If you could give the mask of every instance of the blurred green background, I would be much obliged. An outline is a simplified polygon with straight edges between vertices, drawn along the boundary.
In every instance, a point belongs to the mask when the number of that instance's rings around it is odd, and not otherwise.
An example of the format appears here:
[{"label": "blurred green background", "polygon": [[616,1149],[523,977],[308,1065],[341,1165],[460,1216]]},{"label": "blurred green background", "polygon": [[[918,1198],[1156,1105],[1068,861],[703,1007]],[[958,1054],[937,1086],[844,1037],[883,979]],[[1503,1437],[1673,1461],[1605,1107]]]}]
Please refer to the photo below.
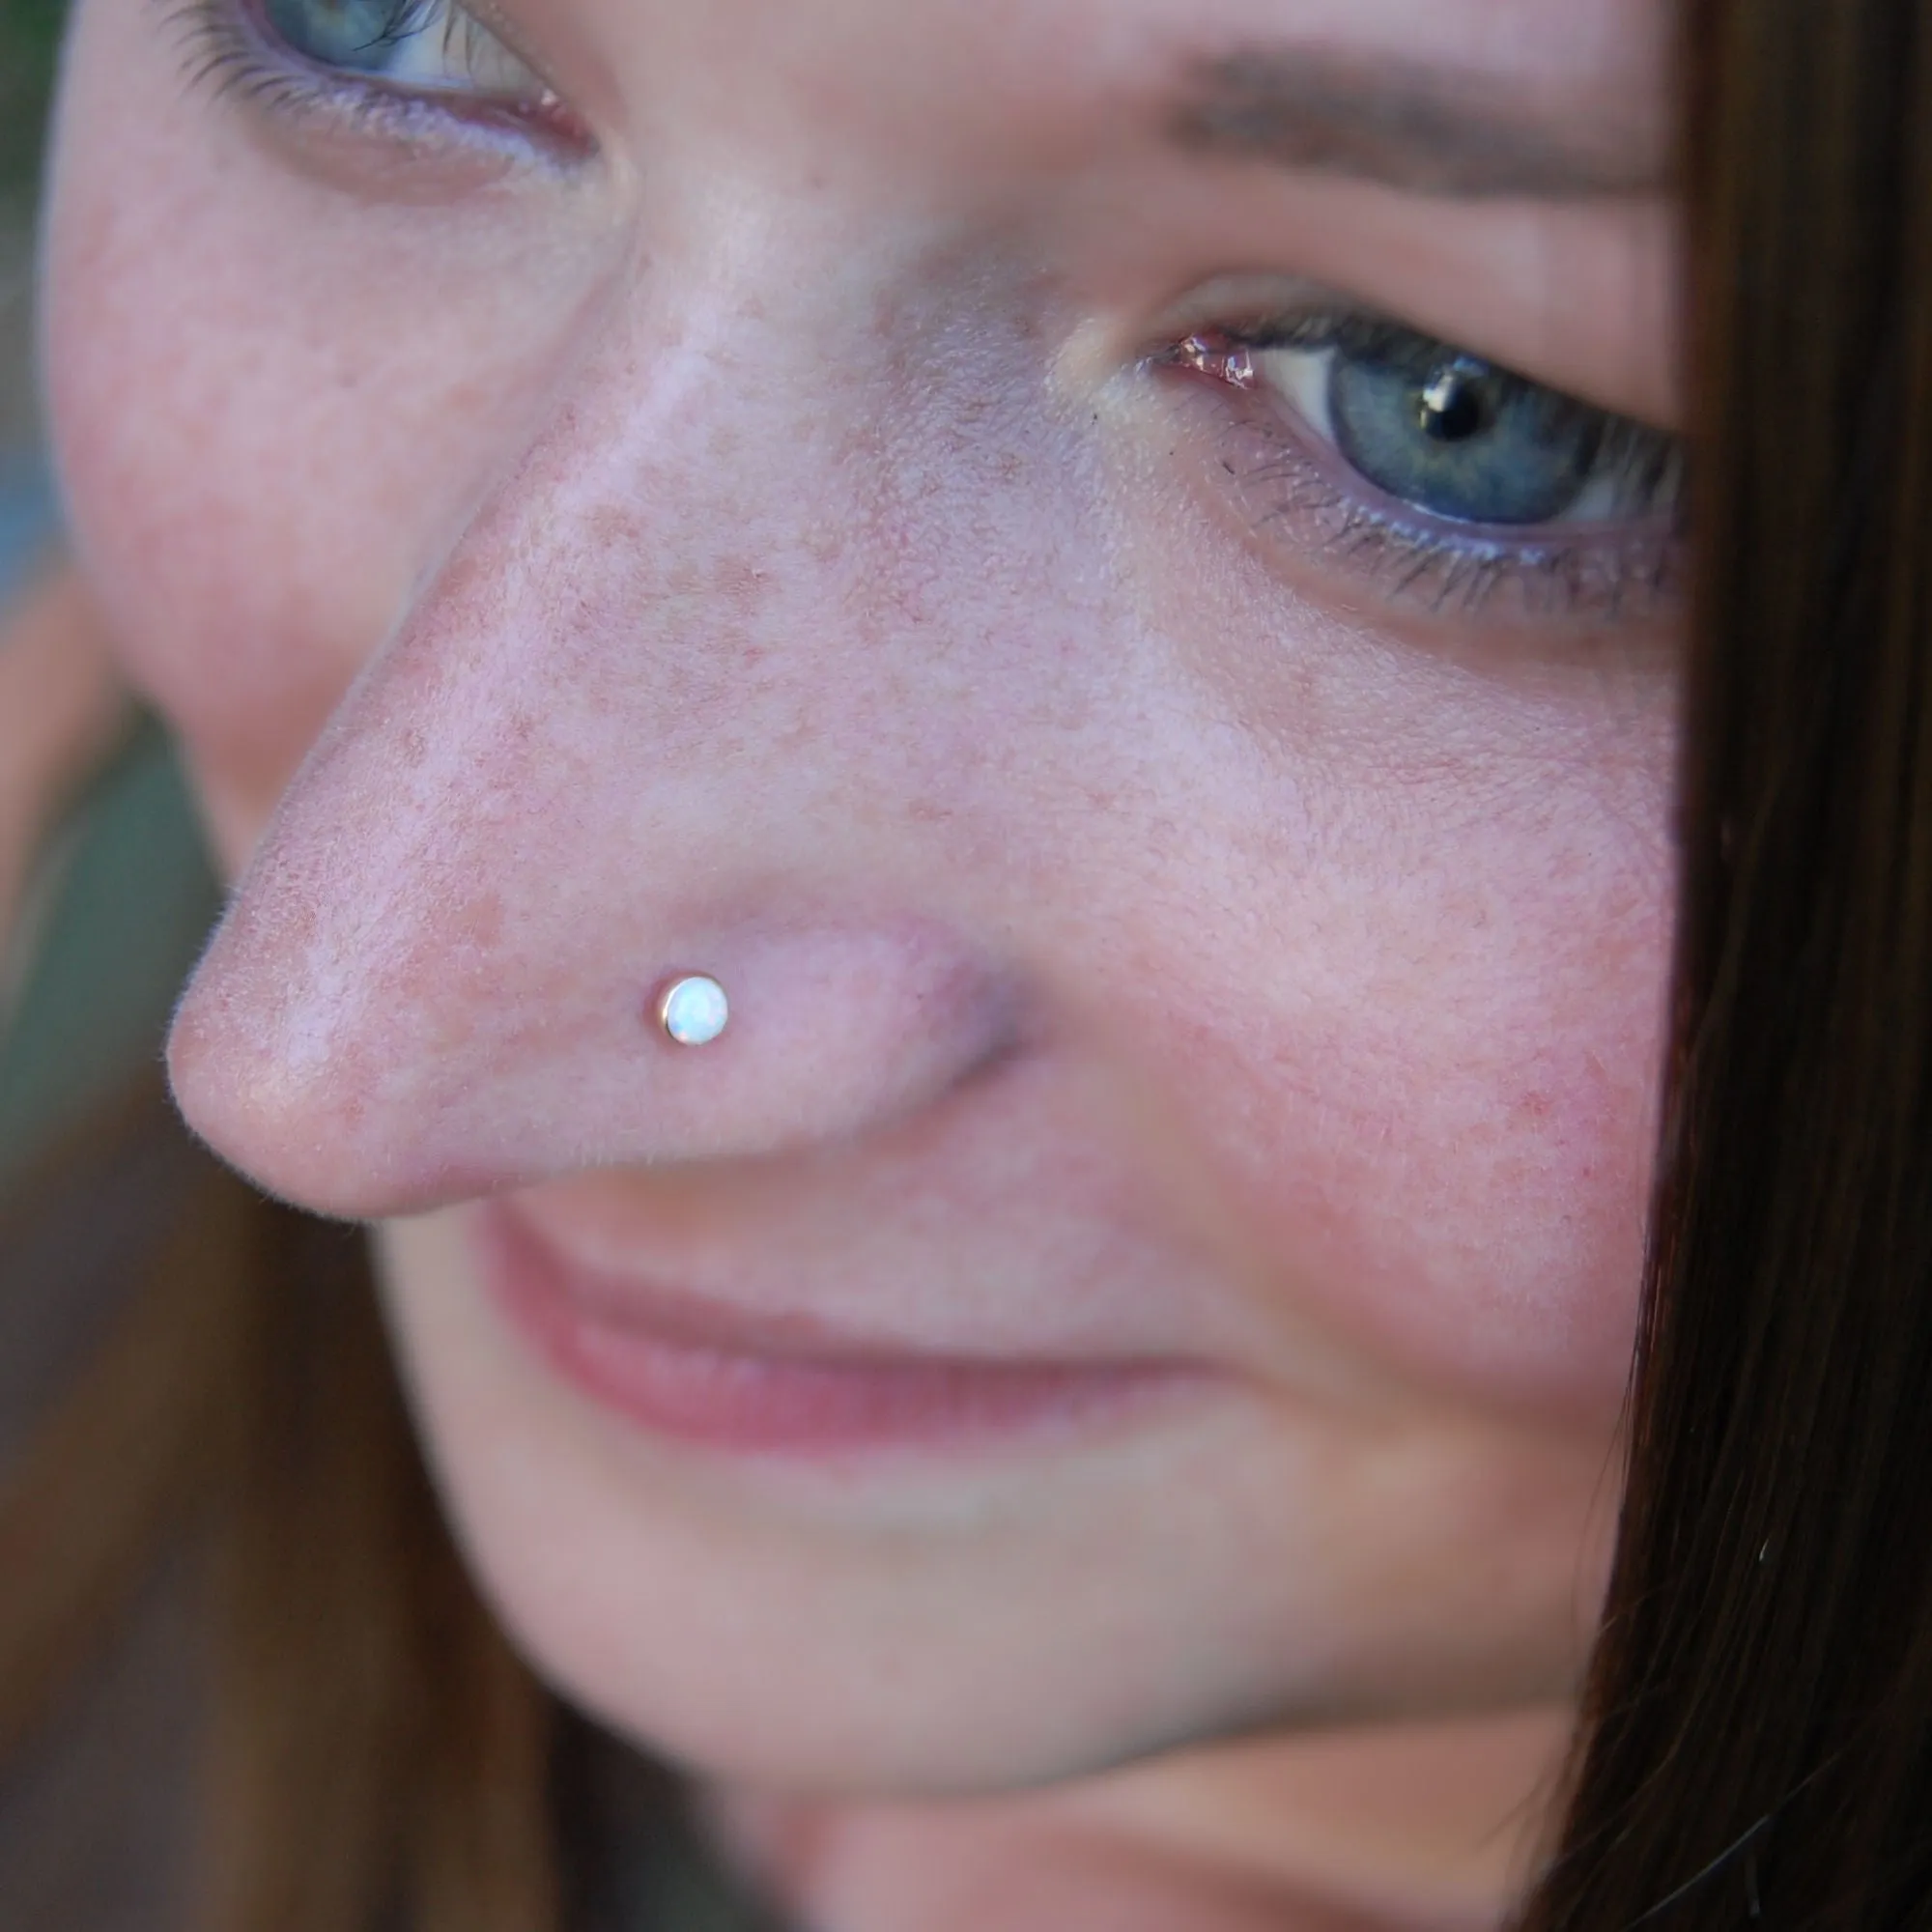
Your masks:
[{"label": "blurred green background", "polygon": [[[178,770],[160,732],[146,722],[94,786],[39,867],[15,952],[0,961],[0,1186],[38,1150],[156,1060],[168,1011],[219,903]],[[62,0],[0,0],[0,605],[57,550],[58,516],[36,428],[40,418],[32,356],[34,206],[46,110],[65,8]]]},{"label": "blurred green background", "polygon": [[0,0],[0,191],[24,196],[29,190],[40,150],[46,97],[65,10],[64,0]]}]

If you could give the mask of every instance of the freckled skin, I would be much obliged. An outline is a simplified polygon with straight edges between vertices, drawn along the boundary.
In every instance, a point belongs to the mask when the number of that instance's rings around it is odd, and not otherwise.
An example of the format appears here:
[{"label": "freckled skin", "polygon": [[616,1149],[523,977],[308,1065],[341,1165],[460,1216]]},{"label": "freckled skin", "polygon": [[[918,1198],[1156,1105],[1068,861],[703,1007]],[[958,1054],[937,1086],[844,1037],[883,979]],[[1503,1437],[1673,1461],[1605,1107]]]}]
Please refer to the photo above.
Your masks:
[{"label": "freckled skin", "polygon": [[[1204,235],[1251,190],[1168,184],[1137,206],[1187,241],[1109,261],[1099,217],[1119,144],[1051,99],[992,12],[934,7],[909,40],[882,3],[843,0],[801,38],[765,0],[580,0],[543,48],[567,98],[580,66],[621,165],[392,194],[183,86],[154,9],[83,0],[64,115],[49,262],[52,409],[78,540],[133,676],[178,730],[238,894],[177,1023],[170,1065],[190,1122],[262,1185],[321,1211],[379,1223],[401,1353],[463,1537],[506,1621],[541,1666],[598,1715],[729,1783],[871,1797],[1022,1787],[1257,1728],[1501,1718],[1568,1695],[1592,1627],[1638,1270],[1667,922],[1672,685],[1667,628],[1438,618],[1257,532],[1213,480],[1208,395],[1161,384],[1129,351],[1192,280],[1253,266],[1378,281],[1365,295],[1473,339],[1541,336],[1535,223],[1499,232],[1492,276],[1388,244],[1357,270],[1337,187],[1286,204],[1244,240]],[[554,1381],[475,1292],[465,1204],[519,1188],[668,1280],[919,1333],[961,1309],[1020,1350],[1047,1312],[1132,1350],[1208,1361],[1223,1383],[1181,1417],[946,1471],[814,1485],[716,1464],[643,1437]],[[730,991],[726,1041],[668,1056],[646,1010],[664,973],[696,965]],[[1305,16],[1488,35],[1564,10],[1384,2]],[[1008,7],[1074,75],[1104,42],[1082,0]],[[1574,30],[1613,51],[1640,32],[1632,9],[1576,5]],[[1556,1720],[1496,1773],[1498,1822],[1547,1757]],[[1440,1894],[1500,1887],[1503,1853],[1484,1844]],[[1614,390],[1639,352],[1563,339]],[[1215,11],[1245,33],[1294,22],[1294,0]],[[1126,14],[1170,40],[1199,10],[1141,0]]]}]

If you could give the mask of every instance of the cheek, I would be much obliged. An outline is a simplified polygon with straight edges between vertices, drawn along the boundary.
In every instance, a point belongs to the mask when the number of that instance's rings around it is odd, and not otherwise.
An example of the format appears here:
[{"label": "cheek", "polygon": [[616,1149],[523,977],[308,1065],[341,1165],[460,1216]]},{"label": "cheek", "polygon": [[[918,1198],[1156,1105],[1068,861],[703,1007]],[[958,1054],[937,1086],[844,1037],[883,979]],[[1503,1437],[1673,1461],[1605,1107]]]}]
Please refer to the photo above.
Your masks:
[{"label": "cheek", "polygon": [[1264,1185],[1269,1211],[1295,1219],[1326,1291],[1380,1346],[1421,1369],[1442,1368],[1488,1400],[1548,1412],[1608,1413],[1624,1390],[1641,1260],[1664,948],[1659,907],[1627,905],[1627,923],[1615,923],[1613,892],[1596,905],[1564,892],[1515,912],[1508,948],[1469,942],[1450,925],[1426,972],[1364,978],[1374,1010],[1349,1039],[1328,1050],[1328,1119],[1313,1136],[1306,1116],[1282,1128]]},{"label": "cheek", "polygon": [[179,50],[156,26],[164,10],[93,5],[82,10],[71,49],[50,209],[46,332],[50,412],[74,534],[115,624],[128,675],[178,729],[229,844],[250,838],[360,664],[384,638],[518,439],[520,403],[566,329],[590,271],[581,247],[550,240],[543,253],[568,257],[571,272],[505,274],[503,258],[536,209],[374,209],[290,171],[256,142],[237,107],[185,86]]},{"label": "cheek", "polygon": [[1186,654],[1181,673],[1208,703],[1213,775],[1161,905],[1120,909],[1132,940],[1114,1054],[1149,1065],[1149,1167],[1183,1179],[1185,1209],[1277,1336],[1293,1324],[1435,1397],[1602,1430],[1622,1402],[1640,1281],[1671,930],[1669,811],[1676,741],[1676,656],[1667,638],[1567,644],[1561,635],[1457,639],[1388,612],[1347,626],[1260,571],[1205,567],[1211,553],[1181,503],[1159,529],[1142,526],[1123,544],[1149,621]]},{"label": "cheek", "polygon": [[[1642,776],[1584,767],[1497,790],[1492,775],[1440,776],[1412,787],[1391,764],[1333,780],[1350,796],[1291,897],[1249,939],[1250,997],[1241,1027],[1196,1040],[1171,1090],[1212,1097],[1200,1122],[1234,1200],[1226,1226],[1252,1231],[1239,1265],[1259,1295],[1300,1309],[1403,1378],[1484,1406],[1598,1425],[1613,1415],[1624,1392],[1641,1264],[1669,936],[1670,880],[1662,835],[1668,756],[1661,735],[1653,769]],[[1639,802],[1657,836],[1635,833]]]}]

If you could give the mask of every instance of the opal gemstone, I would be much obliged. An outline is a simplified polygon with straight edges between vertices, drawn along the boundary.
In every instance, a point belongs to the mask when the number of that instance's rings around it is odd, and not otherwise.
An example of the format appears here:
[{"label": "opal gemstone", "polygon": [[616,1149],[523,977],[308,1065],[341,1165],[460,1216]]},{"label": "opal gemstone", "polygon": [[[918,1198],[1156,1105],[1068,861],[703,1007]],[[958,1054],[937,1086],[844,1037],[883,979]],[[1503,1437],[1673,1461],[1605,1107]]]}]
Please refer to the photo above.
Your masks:
[{"label": "opal gemstone", "polygon": [[700,1046],[716,1040],[724,1030],[729,1016],[728,1001],[721,983],[706,975],[681,977],[668,987],[659,1004],[659,1015],[665,1032],[672,1041],[685,1046]]}]

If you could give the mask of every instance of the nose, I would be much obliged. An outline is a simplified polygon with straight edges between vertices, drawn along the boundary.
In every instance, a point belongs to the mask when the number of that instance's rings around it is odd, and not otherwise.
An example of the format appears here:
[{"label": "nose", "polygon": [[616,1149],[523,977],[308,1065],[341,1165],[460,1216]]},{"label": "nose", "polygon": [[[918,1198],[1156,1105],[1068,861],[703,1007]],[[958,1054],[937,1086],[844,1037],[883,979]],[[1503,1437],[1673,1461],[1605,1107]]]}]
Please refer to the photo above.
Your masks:
[{"label": "nose", "polygon": [[[817,421],[757,422],[759,445],[790,452],[758,474],[722,466],[716,350],[664,355],[646,380],[633,343],[599,357],[329,720],[267,831],[176,1016],[168,1064],[185,1118],[216,1150],[272,1192],[326,1214],[382,1218],[586,1168],[766,1156],[839,1140],[924,1107],[1014,1046],[1030,994],[986,887],[1000,833],[985,817],[985,738],[909,524],[864,557],[823,535],[877,517],[877,500],[836,502],[851,443]],[[729,994],[730,1026],[710,1045],[679,1046],[657,1022],[656,999],[683,974],[711,975]]]}]

